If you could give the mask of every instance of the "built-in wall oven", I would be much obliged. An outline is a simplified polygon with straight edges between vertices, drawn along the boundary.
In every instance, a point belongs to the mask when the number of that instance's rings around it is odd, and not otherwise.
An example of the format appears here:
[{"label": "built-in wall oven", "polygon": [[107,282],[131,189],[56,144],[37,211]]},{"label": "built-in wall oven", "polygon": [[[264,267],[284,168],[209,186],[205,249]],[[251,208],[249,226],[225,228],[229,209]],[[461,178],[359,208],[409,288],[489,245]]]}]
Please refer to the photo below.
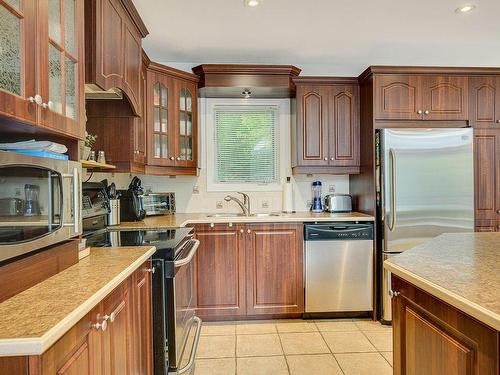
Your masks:
[{"label": "built-in wall oven", "polygon": [[154,352],[154,375],[192,374],[194,370],[194,362],[198,345],[201,328],[201,321],[195,314],[195,290],[196,284],[194,278],[193,259],[199,246],[199,241],[192,238],[192,228],[178,228],[155,230],[123,230],[104,228],[86,237],[87,245],[95,247],[118,246],[141,246],[148,245],[155,246],[157,250],[152,257],[153,348]]},{"label": "built-in wall oven", "polygon": [[11,152],[0,151],[0,209],[0,263],[42,248],[64,241],[81,234],[81,164],[76,162],[22,155]]}]

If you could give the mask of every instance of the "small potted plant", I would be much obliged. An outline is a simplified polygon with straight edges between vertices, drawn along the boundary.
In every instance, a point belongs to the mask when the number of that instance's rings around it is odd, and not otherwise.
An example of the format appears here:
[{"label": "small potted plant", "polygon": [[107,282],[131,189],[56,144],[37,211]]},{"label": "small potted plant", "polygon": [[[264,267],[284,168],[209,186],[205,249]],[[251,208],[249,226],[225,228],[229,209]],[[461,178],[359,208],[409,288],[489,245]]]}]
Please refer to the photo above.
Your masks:
[{"label": "small potted plant", "polygon": [[92,148],[96,141],[97,137],[97,135],[93,135],[88,133],[89,132],[85,132],[85,141],[83,149],[83,160],[88,160]]}]

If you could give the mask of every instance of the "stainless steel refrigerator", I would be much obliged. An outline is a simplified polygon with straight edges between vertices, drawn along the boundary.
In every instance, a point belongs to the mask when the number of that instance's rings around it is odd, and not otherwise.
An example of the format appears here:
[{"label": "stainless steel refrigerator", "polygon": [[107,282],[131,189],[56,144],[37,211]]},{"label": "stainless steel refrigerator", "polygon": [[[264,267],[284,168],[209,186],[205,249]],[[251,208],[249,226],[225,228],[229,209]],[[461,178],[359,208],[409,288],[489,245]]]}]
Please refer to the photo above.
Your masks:
[{"label": "stainless steel refrigerator", "polygon": [[[472,232],[474,228],[473,140],[472,129],[468,128],[432,129],[384,129],[377,132],[376,143],[378,227],[379,245],[382,250],[379,262],[417,246],[443,233],[462,232]],[[380,273],[382,295],[378,297],[382,307],[382,322],[387,323],[391,321],[390,273],[384,270]]]}]

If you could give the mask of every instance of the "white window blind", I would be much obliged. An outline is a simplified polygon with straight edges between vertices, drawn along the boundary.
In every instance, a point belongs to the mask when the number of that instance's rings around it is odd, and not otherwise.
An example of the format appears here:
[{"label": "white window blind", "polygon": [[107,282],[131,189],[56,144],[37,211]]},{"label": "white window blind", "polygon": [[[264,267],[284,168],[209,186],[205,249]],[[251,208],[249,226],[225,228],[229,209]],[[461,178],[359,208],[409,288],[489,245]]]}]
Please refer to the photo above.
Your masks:
[{"label": "white window blind", "polygon": [[278,108],[267,106],[242,106],[240,107],[216,107],[214,111],[215,115],[215,143],[216,171],[215,178],[217,183],[275,183],[279,181],[278,144]]}]

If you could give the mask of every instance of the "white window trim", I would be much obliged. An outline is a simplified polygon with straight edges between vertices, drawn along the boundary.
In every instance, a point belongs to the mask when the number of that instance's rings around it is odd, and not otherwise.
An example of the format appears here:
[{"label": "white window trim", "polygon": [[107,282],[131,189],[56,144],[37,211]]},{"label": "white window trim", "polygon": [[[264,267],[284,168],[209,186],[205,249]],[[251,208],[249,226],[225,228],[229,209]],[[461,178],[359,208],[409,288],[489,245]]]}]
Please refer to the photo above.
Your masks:
[{"label": "white window trim", "polygon": [[[282,186],[281,181],[284,180],[284,176],[290,175],[290,103],[288,99],[252,99],[248,100],[242,99],[220,99],[205,99],[205,110],[203,116],[201,137],[203,145],[205,146],[206,158],[207,182],[207,192],[232,192],[236,191],[255,192],[259,192],[282,191]],[[253,183],[217,183],[215,179],[215,169],[216,161],[214,135],[215,137],[215,117],[214,108],[220,106],[246,106],[275,106],[278,110],[278,131],[277,135],[278,151],[278,183],[261,184]]]}]

